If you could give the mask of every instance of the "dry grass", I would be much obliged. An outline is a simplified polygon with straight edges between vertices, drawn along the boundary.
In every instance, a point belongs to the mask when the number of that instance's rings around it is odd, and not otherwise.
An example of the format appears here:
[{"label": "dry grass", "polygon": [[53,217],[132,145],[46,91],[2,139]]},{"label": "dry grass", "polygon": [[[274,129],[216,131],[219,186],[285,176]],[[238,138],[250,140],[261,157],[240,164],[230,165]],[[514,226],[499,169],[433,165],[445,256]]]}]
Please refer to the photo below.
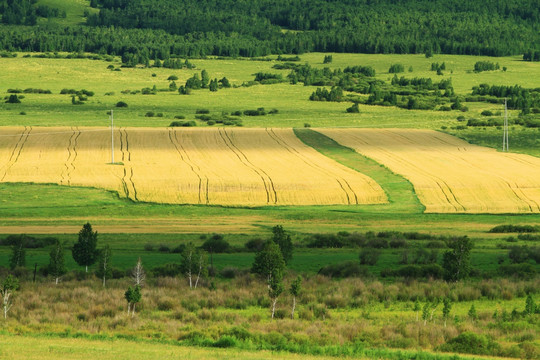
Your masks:
[{"label": "dry grass", "polygon": [[105,128],[19,128],[3,128],[3,135],[0,139],[0,182],[17,182],[54,183],[65,185],[87,186],[112,190],[135,201],[178,204],[210,204],[240,206],[285,205],[372,204],[387,202],[381,187],[368,177],[339,164],[302,143],[290,129],[226,129],[222,128],[194,129],[119,128],[115,130],[115,165],[111,165],[110,132]]},{"label": "dry grass", "polygon": [[449,213],[540,213],[540,159],[526,155],[496,152],[495,150],[469,144],[452,136],[429,130],[365,129],[320,129],[319,131],[343,145],[354,149],[364,155],[370,157],[411,181],[420,200],[426,207],[426,212]]}]

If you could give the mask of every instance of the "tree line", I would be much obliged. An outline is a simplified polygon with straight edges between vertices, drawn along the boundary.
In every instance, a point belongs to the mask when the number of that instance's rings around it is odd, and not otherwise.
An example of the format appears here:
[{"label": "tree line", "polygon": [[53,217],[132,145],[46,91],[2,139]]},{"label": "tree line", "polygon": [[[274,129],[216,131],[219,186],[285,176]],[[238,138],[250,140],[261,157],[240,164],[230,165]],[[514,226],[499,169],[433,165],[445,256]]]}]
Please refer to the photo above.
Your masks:
[{"label": "tree line", "polygon": [[3,23],[12,25],[0,27],[0,48],[15,51],[48,51],[87,52],[123,56],[131,63],[145,64],[150,59],[165,60],[172,56],[204,57],[209,55],[239,57],[256,57],[271,54],[300,54],[306,52],[392,53],[441,53],[498,56],[525,54],[534,60],[538,51],[529,49],[540,42],[539,8],[537,0],[515,0],[502,2],[498,0],[480,1],[439,0],[431,1],[352,0],[341,2],[294,0],[285,3],[275,0],[256,0],[248,2],[208,0],[203,3],[195,0],[178,1],[170,0],[135,0],[129,1],[95,0],[90,3],[101,10],[95,14],[87,14],[87,26],[75,26],[65,27],[53,24],[30,28],[21,25],[35,25],[38,16],[63,16],[54,9],[36,7],[33,0],[16,1],[0,0],[0,11]]}]

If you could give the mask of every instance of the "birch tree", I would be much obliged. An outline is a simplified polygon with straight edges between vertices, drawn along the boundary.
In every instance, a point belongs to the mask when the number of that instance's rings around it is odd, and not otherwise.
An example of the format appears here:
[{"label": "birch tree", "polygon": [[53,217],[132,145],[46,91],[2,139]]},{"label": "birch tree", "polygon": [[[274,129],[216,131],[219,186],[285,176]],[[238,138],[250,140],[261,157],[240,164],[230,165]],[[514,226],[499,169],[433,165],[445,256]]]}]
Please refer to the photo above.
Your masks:
[{"label": "birch tree", "polygon": [[19,288],[19,280],[11,275],[8,275],[0,285],[0,295],[2,298],[2,302],[4,318],[7,319],[7,312],[11,309],[13,301],[13,295],[15,291]]},{"label": "birch tree", "polygon": [[266,280],[269,296],[271,300],[271,308],[272,318],[274,318],[276,302],[279,296],[283,291],[283,275],[285,268],[285,264],[282,253],[278,245],[273,241],[269,239],[261,251],[256,254],[254,262],[252,266],[251,272],[260,275]]},{"label": "birch tree", "polygon": [[26,238],[25,235],[21,235],[21,236],[17,238],[17,239],[13,245],[12,252],[12,254],[10,258],[10,267],[13,271],[16,267],[20,267],[25,265],[25,259],[26,251],[25,253],[24,243]]},{"label": "birch tree", "polygon": [[108,244],[100,252],[98,270],[97,268],[96,275],[100,278],[102,278],[103,286],[104,288],[106,285],[106,279],[110,279],[112,277],[111,256],[111,250]]},{"label": "birch tree", "polygon": [[141,258],[139,256],[137,263],[133,269],[132,270],[132,280],[135,286],[143,287],[145,282],[146,276],[146,274],[142,264]]},{"label": "birch tree", "polygon": [[290,289],[289,290],[290,293],[293,297],[293,302],[291,314],[291,319],[294,319],[294,316],[296,304],[296,298],[300,295],[302,282],[302,278],[303,277],[299,276],[292,282]]},{"label": "birch tree", "polygon": [[58,284],[61,277],[63,275],[67,272],[64,259],[64,248],[62,243],[57,239],[55,244],[53,248],[50,253],[50,259],[48,267],[48,273],[54,277],[56,286]]},{"label": "birch tree", "polygon": [[135,314],[136,303],[140,302],[142,296],[141,293],[141,287],[137,285],[133,286],[135,287],[128,287],[128,288],[124,295],[128,305],[128,309],[127,311],[128,317],[130,314],[131,312],[132,318]]}]

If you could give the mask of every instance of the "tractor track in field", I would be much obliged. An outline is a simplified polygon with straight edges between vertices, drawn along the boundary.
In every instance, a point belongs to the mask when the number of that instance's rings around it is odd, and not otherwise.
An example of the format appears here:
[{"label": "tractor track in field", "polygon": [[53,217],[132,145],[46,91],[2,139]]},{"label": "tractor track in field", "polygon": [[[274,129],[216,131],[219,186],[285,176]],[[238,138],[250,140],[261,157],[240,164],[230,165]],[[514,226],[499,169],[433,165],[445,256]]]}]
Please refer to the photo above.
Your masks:
[{"label": "tractor track in field", "polygon": [[[425,171],[414,163],[398,156],[403,162],[408,164],[412,168],[416,169],[418,173],[422,174],[433,181],[437,186],[446,200],[448,204],[454,208],[456,212],[466,211],[466,209],[457,199],[455,195],[452,191],[450,187],[444,180]],[[382,147],[377,147],[378,150],[383,153],[391,159],[396,158],[396,154],[389,151]],[[356,135],[352,135],[352,138],[357,142],[365,145],[370,146],[369,142],[365,141],[361,137]],[[396,135],[393,137],[399,137],[404,138],[410,141],[410,139],[408,139],[402,135],[397,134],[387,131],[391,135]]]},{"label": "tractor track in field", "polygon": [[[322,172],[330,177],[334,178],[341,188],[346,196],[349,206],[352,202],[350,197],[354,196],[354,203],[359,204],[357,195],[348,182],[344,178],[340,177],[335,177],[335,174],[322,167],[310,160],[306,158],[297,150],[293,147],[289,146],[272,128],[265,128],[266,131],[271,138],[279,145],[284,148],[289,152],[297,157],[309,166]],[[349,189],[352,195],[350,195],[348,189]]]},{"label": "tractor track in field", "polygon": [[133,180],[134,173],[133,168],[130,163],[131,161],[131,153],[129,149],[129,143],[128,134],[126,128],[119,128],[120,136],[120,145],[122,157],[122,161],[124,164],[123,178],[121,179],[125,194],[128,199],[132,195],[132,200],[138,201],[137,190]]},{"label": "tractor track in field", "polygon": [[203,195],[204,197],[204,203],[209,204],[209,180],[208,176],[202,174],[202,170],[200,168],[196,163],[192,161],[188,153],[178,139],[176,129],[169,129],[169,138],[172,144],[175,148],[183,162],[187,164],[191,168],[192,172],[196,175],[199,180],[198,202],[201,204],[203,203]]},{"label": "tractor track in field", "polygon": [[62,185],[65,181],[69,187],[71,184],[71,174],[76,170],[74,163],[78,155],[76,148],[78,139],[82,133],[77,127],[70,127],[73,132],[69,139],[67,150],[68,152],[68,156],[64,164],[65,170],[62,172],[61,177],[62,178],[61,183]]},{"label": "tractor track in field", "polygon": [[32,128],[30,125],[29,127],[25,126],[23,132],[17,141],[17,142],[13,148],[9,159],[7,163],[3,166],[4,172],[0,181],[4,180],[12,166],[16,163],[32,130]]},{"label": "tractor track in field", "polygon": [[261,169],[254,165],[247,157],[233,142],[231,138],[227,133],[225,129],[218,128],[218,132],[225,144],[238,158],[244,165],[250,169],[260,177],[263,182],[264,187],[266,192],[267,204],[274,203],[272,204],[277,204],[278,200],[277,194],[272,180],[268,174]]}]

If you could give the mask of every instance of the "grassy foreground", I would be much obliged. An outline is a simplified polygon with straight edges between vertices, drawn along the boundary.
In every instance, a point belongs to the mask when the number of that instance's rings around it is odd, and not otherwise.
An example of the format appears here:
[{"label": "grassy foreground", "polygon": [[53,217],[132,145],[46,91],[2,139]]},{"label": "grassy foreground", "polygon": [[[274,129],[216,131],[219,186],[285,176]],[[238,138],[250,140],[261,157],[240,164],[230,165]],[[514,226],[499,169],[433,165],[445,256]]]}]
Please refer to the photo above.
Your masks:
[{"label": "grassy foreground", "polygon": [[[147,360],[161,359],[166,358],[170,359],[174,358],[196,360],[203,359],[207,360],[248,359],[258,360],[273,359],[312,359],[312,356],[282,353],[277,353],[269,351],[244,351],[233,349],[209,349],[171,345],[148,342],[137,342],[119,339],[113,340],[91,340],[75,338],[42,337],[4,336],[0,337],[0,356],[7,359],[20,360],[36,360],[61,359],[70,360],[96,358],[103,360],[130,360],[134,359]],[[322,360],[333,359],[330,357],[317,357]]]}]

